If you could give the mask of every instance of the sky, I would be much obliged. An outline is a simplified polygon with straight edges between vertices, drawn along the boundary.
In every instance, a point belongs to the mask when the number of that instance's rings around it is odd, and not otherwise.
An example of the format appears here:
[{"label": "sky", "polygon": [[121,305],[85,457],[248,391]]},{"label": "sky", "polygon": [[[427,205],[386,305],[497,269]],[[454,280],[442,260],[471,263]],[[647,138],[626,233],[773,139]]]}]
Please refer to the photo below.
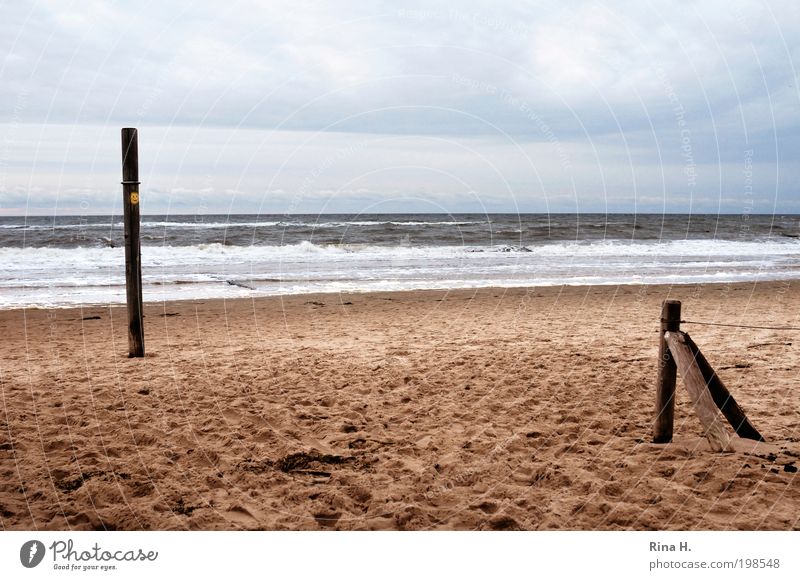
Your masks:
[{"label": "sky", "polygon": [[118,214],[121,204],[120,127],[138,127],[142,212],[152,214],[248,213],[515,212],[567,212],[800,213],[800,91],[796,77],[800,59],[800,4],[790,1],[472,2],[158,1],[0,1],[0,215]]}]

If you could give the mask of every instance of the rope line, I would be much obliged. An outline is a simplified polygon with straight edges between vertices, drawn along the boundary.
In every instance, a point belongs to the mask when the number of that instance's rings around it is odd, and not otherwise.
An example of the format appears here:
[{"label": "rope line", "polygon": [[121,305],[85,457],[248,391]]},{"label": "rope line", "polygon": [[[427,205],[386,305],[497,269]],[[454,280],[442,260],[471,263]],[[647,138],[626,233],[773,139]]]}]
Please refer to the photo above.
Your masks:
[{"label": "rope line", "polygon": [[784,326],[767,326],[745,325],[718,323],[705,322],[685,320],[681,320],[680,323],[711,326],[730,327],[739,328],[756,329],[777,330],[796,331],[800,331],[800,327]]}]

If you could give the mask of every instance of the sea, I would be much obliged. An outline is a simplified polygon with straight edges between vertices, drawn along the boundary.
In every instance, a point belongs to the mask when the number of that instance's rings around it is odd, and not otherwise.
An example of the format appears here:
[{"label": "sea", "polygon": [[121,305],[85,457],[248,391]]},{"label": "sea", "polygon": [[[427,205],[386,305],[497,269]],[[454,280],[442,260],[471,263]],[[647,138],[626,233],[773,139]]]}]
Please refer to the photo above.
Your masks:
[{"label": "sea", "polygon": [[[144,301],[149,302],[295,294],[572,285],[687,284],[718,282],[745,282],[800,279],[800,215],[546,214],[415,214],[325,215],[147,215],[141,217],[141,246]],[[122,217],[117,216],[0,216],[0,309],[125,303],[125,264]]]}]

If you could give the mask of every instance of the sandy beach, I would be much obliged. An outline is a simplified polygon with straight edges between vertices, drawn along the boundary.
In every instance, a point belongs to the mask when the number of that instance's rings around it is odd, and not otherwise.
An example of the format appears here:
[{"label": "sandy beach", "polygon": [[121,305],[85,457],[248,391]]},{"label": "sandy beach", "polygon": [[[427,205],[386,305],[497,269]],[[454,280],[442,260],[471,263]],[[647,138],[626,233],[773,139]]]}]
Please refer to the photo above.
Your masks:
[{"label": "sandy beach", "polygon": [[0,311],[2,413],[0,417],[0,524],[3,529],[198,530],[202,529],[581,530],[785,530],[800,529],[800,389],[800,332],[684,325],[768,443],[738,440],[736,453],[711,453],[679,378],[674,443],[651,444],[660,304],[665,298],[682,300],[684,319],[739,324],[800,326],[800,282],[688,286],[601,286],[309,295],[248,300],[146,304],[146,358],[127,359],[126,309],[122,307]]}]

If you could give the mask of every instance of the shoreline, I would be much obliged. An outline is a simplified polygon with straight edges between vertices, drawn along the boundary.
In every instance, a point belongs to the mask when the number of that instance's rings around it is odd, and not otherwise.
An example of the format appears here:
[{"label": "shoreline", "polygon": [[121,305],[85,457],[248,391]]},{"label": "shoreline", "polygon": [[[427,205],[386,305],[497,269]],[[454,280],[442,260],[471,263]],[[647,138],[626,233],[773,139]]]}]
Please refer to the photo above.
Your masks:
[{"label": "shoreline", "polygon": [[[339,296],[355,297],[360,296],[385,295],[470,293],[475,294],[485,292],[517,293],[548,292],[586,289],[588,293],[615,288],[641,288],[638,293],[647,294],[647,289],[660,290],[667,294],[673,289],[693,288],[692,294],[696,294],[703,289],[714,289],[764,286],[786,288],[800,284],[800,278],[780,278],[776,279],[729,282],[678,282],[669,284],[661,283],[637,283],[564,284],[520,286],[480,286],[468,288],[434,289],[429,288],[417,289],[316,292],[233,297],[191,298],[175,300],[143,301],[144,309],[152,308],[158,305],[202,304],[210,302],[252,302],[273,300]],[[110,309],[126,308],[126,302],[92,303],[74,305],[58,305],[44,306],[36,305],[24,307],[0,308],[0,312],[27,311]]]},{"label": "shoreline", "polygon": [[0,380],[5,409],[0,418],[0,521],[3,529],[199,529],[586,530],[654,529],[677,530],[800,530],[800,480],[796,474],[800,445],[798,333],[785,331],[685,326],[768,444],[739,440],[736,453],[711,453],[679,378],[673,444],[650,444],[661,300],[681,299],[686,320],[798,327],[800,281],[728,284],[569,286],[320,294],[145,303],[145,359],[128,359],[125,306],[0,310]]}]

